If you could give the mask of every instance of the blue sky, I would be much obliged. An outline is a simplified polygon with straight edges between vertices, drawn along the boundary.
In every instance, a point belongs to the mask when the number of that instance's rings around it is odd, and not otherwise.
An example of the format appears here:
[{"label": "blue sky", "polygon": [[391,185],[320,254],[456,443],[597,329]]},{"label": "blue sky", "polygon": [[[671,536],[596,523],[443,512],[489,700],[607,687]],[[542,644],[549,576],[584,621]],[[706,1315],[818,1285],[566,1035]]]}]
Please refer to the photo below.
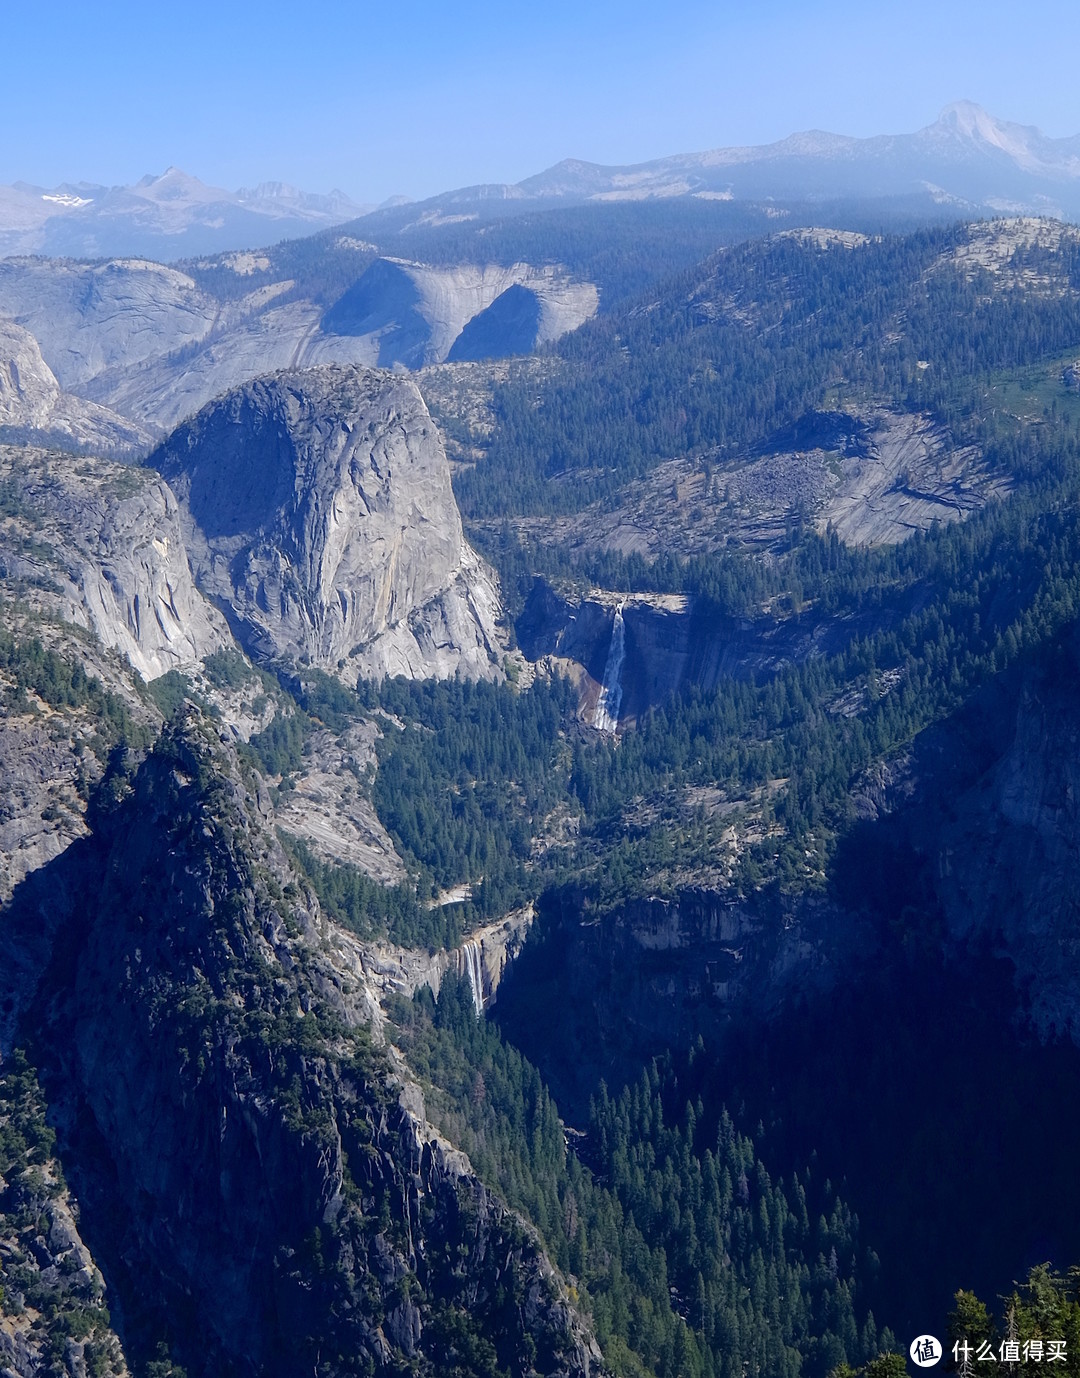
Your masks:
[{"label": "blue sky", "polygon": [[338,186],[360,200],[380,200],[396,192],[415,197],[478,181],[516,181],[569,155],[612,164],[730,144],[766,142],[808,127],[860,135],[910,131],[932,121],[942,105],[960,97],[975,100],[1000,117],[1038,125],[1049,135],[1080,134],[1080,88],[1073,71],[1080,48],[1080,7],[1051,0],[1022,20],[1017,3],[911,0],[898,4],[765,0],[750,4],[566,2],[515,8],[485,2],[382,4],[311,0],[305,6],[206,0],[55,1],[47,6],[9,5],[0,37],[0,181],[125,183],[172,164],[229,189],[277,178],[316,191]]}]

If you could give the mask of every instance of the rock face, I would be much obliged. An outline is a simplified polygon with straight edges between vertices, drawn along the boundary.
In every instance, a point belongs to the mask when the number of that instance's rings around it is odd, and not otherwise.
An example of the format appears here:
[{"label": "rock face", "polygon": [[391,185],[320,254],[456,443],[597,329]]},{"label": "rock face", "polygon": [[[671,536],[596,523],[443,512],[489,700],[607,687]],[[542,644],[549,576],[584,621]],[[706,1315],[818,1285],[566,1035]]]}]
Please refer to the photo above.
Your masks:
[{"label": "rock face", "polygon": [[798,615],[764,614],[740,619],[723,613],[706,602],[682,595],[624,594],[594,589],[583,595],[568,589],[564,594],[538,577],[515,626],[519,645],[528,658],[573,675],[572,666],[580,667],[580,715],[593,724],[601,688],[608,672],[616,609],[622,606],[624,655],[619,665],[619,726],[628,726],[672,694],[684,688],[712,689],[724,678],[744,679],[772,675],[782,668],[814,655],[838,653],[850,640],[871,630],[865,619],[828,619],[808,610]]},{"label": "rock face", "polygon": [[[656,559],[670,554],[686,559],[730,546],[767,554],[780,554],[790,546],[793,520],[811,520],[822,534],[831,529],[848,544],[873,546],[900,542],[936,524],[963,520],[1010,493],[1014,480],[1003,467],[992,465],[975,446],[960,444],[930,415],[866,407],[859,413],[810,411],[744,455],[714,463],[717,456],[697,455],[666,461],[612,496],[573,514],[511,519],[524,542],[554,540]],[[430,397],[446,426],[469,427],[469,413],[484,415],[461,388],[457,397],[444,385],[440,399],[437,378]]]},{"label": "rock face", "polygon": [[9,497],[9,518],[0,529],[0,560],[5,578],[48,582],[66,620],[94,631],[104,645],[122,653],[145,680],[188,666],[227,643],[229,633],[219,614],[197,593],[187,564],[177,502],[166,483],[146,470],[98,459],[74,459],[41,451],[0,446],[0,481]]},{"label": "rock face", "polygon": [[1074,630],[1052,659],[1027,671],[1022,680],[999,739],[997,759],[957,799],[938,830],[919,834],[921,848],[932,860],[938,875],[937,888],[952,934],[957,940],[983,942],[1011,960],[1031,1018],[1043,1038],[1066,1036],[1080,1044],[1080,868],[1075,840],[1080,834],[1080,720],[1075,701],[1076,676],[1080,667],[1080,635]]},{"label": "rock face", "polygon": [[150,433],[105,408],[63,392],[42,356],[36,340],[30,333],[13,322],[0,319],[0,439],[30,441],[109,454],[135,451],[147,447],[151,439]]},{"label": "rock face", "polygon": [[[426,984],[437,997],[446,971],[453,970],[457,976],[469,982],[478,1014],[494,1005],[501,982],[522,948],[535,916],[534,905],[530,904],[474,931],[464,944],[453,950],[424,951],[404,948],[392,944],[363,942],[342,931],[336,932],[331,940],[338,948],[340,966],[353,969],[371,991],[380,998],[393,992],[409,997]],[[377,1003],[373,1005],[373,1018],[382,1019]]]},{"label": "rock face", "polygon": [[374,771],[376,765],[375,744],[379,731],[372,721],[357,723],[339,735],[323,730],[313,733],[306,745],[303,767],[293,787],[276,807],[279,824],[286,832],[299,836],[323,859],[338,864],[343,862],[359,867],[364,873],[385,885],[404,882],[406,871],[369,798],[356,783],[365,771]]},{"label": "rock face", "polygon": [[837,867],[853,905],[884,912],[909,905],[932,915],[951,947],[1005,959],[1025,1017],[1044,1041],[1065,1036],[1080,1046],[1080,944],[1077,939],[1080,866],[1077,855],[1080,729],[1074,686],[1080,669],[1080,629],[1074,624],[1041,652],[992,680],[957,715],[920,733],[908,750],[863,779],[854,799],[864,822],[840,848]]},{"label": "rock face", "polygon": [[171,481],[186,510],[192,561],[200,586],[224,606],[241,641],[260,657],[285,656],[349,676],[499,676],[502,650],[496,627],[499,605],[492,577],[464,539],[443,445],[415,386],[407,380],[355,369],[330,367],[258,380],[209,406],[168,440],[148,461]]},{"label": "rock face", "polygon": [[572,889],[546,894],[539,903],[537,921],[500,987],[496,1018],[510,1038],[544,1069],[567,1116],[588,1118],[588,1102],[600,1077],[619,1085],[667,1049],[692,1047],[699,1034],[711,1043],[738,1017],[770,1015],[796,990],[802,996],[830,988],[837,979],[836,952],[839,942],[835,912],[824,905],[804,902],[797,906],[737,899],[732,893],[691,886],[672,898],[641,896],[601,915],[587,909],[582,894]]},{"label": "rock face", "polygon": [[[597,312],[596,286],[574,279],[560,266],[469,265],[443,269],[378,259],[330,310],[297,292],[297,285],[264,254],[234,254],[201,266],[250,285],[251,291],[218,300],[185,271],[138,259],[115,259],[101,264],[19,257],[0,261],[0,313],[33,334],[60,387],[116,412],[160,436],[223,392],[271,371],[333,363],[417,367],[453,356],[467,359],[526,352],[577,327]],[[358,274],[371,255],[366,245],[354,269]]]},{"label": "rock face", "polygon": [[42,876],[10,919],[8,934],[35,923],[43,903],[59,936],[33,1012],[50,1100],[62,1125],[61,1154],[82,1206],[83,1231],[125,1314],[125,1344],[142,1361],[164,1334],[178,1341],[177,1359],[196,1375],[254,1371],[271,1378],[316,1370],[327,1376],[449,1361],[465,1335],[478,1333],[493,1345],[503,1370],[584,1377],[597,1369],[594,1347],[534,1236],[474,1177],[466,1160],[426,1125],[417,1088],[403,1085],[368,1029],[369,992],[336,966],[327,926],[291,871],[271,829],[269,804],[205,721],[194,719],[165,733],[118,805],[98,816],[94,836],[57,863],[65,875]]},{"label": "rock face", "polygon": [[377,259],[322,318],[327,333],[372,339],[380,366],[403,364],[411,368],[451,360],[471,360],[531,352],[537,346],[576,328],[596,313],[599,298],[594,285],[573,280],[566,270],[553,265],[540,268],[522,262],[511,266],[465,264],[445,269],[391,258]]},{"label": "rock face", "polygon": [[378,350],[368,338],[355,339],[324,334],[319,328],[319,308],[303,300],[276,304],[274,298],[293,285],[287,283],[256,291],[230,312],[224,312],[206,337],[179,356],[164,353],[141,366],[119,364],[84,384],[85,394],[160,430],[172,428],[224,392],[271,371],[335,362],[375,365]]}]

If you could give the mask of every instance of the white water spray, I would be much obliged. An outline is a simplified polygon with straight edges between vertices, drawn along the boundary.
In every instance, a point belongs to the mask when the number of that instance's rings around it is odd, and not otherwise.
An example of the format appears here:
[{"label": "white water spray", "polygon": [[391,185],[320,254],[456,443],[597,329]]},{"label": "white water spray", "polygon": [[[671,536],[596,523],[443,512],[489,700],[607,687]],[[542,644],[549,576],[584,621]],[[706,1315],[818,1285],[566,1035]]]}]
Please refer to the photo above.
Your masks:
[{"label": "white water spray", "polygon": [[461,964],[464,968],[462,974],[468,979],[477,1016],[482,1015],[484,1007],[484,996],[483,969],[481,944],[474,940],[467,940],[460,949]]},{"label": "white water spray", "polygon": [[594,726],[597,730],[614,734],[617,728],[621,705],[622,693],[620,678],[625,655],[625,629],[623,615],[624,603],[620,603],[616,609],[613,625],[611,642],[606,663],[602,688],[598,699],[594,717]]}]

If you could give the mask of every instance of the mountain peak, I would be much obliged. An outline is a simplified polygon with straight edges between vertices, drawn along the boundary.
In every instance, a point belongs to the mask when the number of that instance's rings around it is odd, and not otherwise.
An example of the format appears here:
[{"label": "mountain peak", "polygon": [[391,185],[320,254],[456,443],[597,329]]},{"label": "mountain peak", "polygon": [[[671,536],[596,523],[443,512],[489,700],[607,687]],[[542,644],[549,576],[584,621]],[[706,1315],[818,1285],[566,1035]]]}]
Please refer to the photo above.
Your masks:
[{"label": "mountain peak", "polygon": [[947,105],[940,113],[935,126],[970,141],[998,148],[1014,157],[1034,142],[1040,141],[1042,136],[1036,128],[1000,120],[976,103],[969,100],[961,100]]},{"label": "mountain peak", "polygon": [[1080,174],[1080,160],[1076,158],[1075,141],[1047,138],[1037,127],[999,119],[971,100],[961,100],[946,106],[941,112],[936,123],[922,133],[933,140],[978,153],[1005,156],[1021,172],[1058,181],[1064,178],[1072,180]]}]

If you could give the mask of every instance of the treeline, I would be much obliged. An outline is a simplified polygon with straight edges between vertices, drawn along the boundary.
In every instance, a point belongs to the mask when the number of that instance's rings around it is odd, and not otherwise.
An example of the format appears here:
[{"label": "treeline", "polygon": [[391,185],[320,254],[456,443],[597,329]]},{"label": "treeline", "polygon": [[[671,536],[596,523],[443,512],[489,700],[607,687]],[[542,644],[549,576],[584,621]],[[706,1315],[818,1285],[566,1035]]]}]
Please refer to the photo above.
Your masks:
[{"label": "treeline", "polygon": [[809,1172],[787,1183],[771,1179],[750,1138],[736,1132],[726,1112],[718,1116],[680,1098],[682,1087],[670,1067],[650,1066],[637,1084],[614,1098],[602,1089],[578,1150],[568,1150],[562,1123],[536,1069],[502,1038],[495,1026],[476,1018],[468,986],[450,974],[436,1004],[425,987],[412,1002],[398,1000],[393,1009],[399,1038],[413,1068],[435,1087],[431,1105],[446,1132],[469,1153],[475,1169],[535,1224],[593,1320],[608,1363],[620,1374],[691,1378],[707,1375],[820,1375],[840,1363],[858,1363],[892,1342],[866,1310],[862,1282],[876,1262],[860,1245],[856,1222],[826,1183],[817,1184]]},{"label": "treeline", "polygon": [[285,835],[284,841],[291,857],[310,882],[324,912],[362,938],[384,937],[402,946],[414,948],[453,948],[461,944],[471,912],[471,906],[426,904],[418,897],[416,885],[411,881],[389,887],[374,880],[352,864],[326,862],[319,858],[301,838]]},{"label": "treeline", "polygon": [[724,250],[703,265],[665,281],[659,300],[595,319],[559,343],[557,352],[569,364],[569,378],[544,391],[537,407],[534,388],[510,383],[495,393],[497,427],[484,463],[457,477],[456,490],[468,516],[574,511],[643,475],[664,459],[708,450],[722,455],[755,445],[818,403],[831,380],[849,377],[852,364],[888,331],[912,287],[936,256],[954,241],[946,231],[926,231],[857,248],[821,250],[792,237],[756,241]]},{"label": "treeline", "polygon": [[1080,1266],[1074,1266],[1063,1274],[1054,1271],[1047,1262],[1031,1268],[1025,1281],[1000,1300],[1000,1315],[995,1319],[987,1305],[972,1292],[961,1290],[956,1293],[954,1309],[948,1320],[946,1360],[952,1371],[1018,1375],[1024,1378],[1049,1371],[1071,1378],[1080,1375]]},{"label": "treeline", "polygon": [[[948,1318],[942,1365],[945,1371],[971,1378],[976,1374],[1030,1378],[1052,1373],[1068,1378],[1080,1376],[1080,1266],[1074,1266],[1063,1274],[1055,1271],[1047,1262],[1030,1267],[1026,1280],[1000,1299],[1000,1311],[996,1319],[988,1306],[971,1291],[958,1290],[954,1308]],[[891,1352],[855,1369],[846,1363],[835,1366],[828,1378],[902,1378],[909,1371],[903,1355]]]},{"label": "treeline", "polygon": [[768,233],[776,224],[764,206],[674,198],[645,203],[602,204],[529,210],[516,214],[439,226],[420,223],[414,211],[407,218],[415,223],[393,231],[378,222],[402,219],[401,210],[356,224],[361,238],[375,238],[385,254],[406,255],[421,262],[442,265],[465,263],[558,263],[599,288],[601,313],[614,310],[673,272],[691,267],[720,247]]}]

